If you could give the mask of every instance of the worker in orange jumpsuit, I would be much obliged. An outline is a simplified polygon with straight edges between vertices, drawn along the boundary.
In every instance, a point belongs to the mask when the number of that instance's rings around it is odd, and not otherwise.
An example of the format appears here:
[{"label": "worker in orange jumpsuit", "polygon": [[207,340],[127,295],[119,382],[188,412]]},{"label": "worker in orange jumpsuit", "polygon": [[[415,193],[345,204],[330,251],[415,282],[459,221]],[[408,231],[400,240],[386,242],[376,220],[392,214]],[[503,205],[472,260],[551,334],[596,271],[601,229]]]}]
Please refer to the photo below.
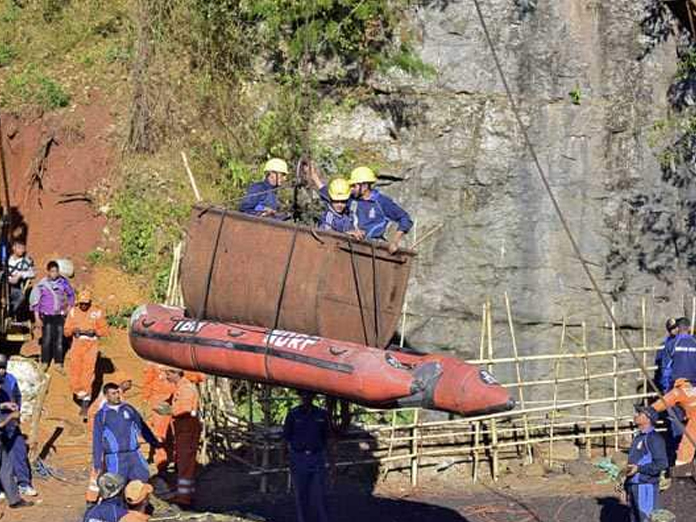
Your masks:
[{"label": "worker in orange jumpsuit", "polygon": [[[165,402],[171,403],[171,399],[176,389],[175,384],[169,381],[166,376],[166,367],[158,364],[148,363],[145,369],[142,392],[143,399],[150,407],[153,413],[147,421],[156,437],[163,441],[163,447],[153,450],[152,459],[160,474],[165,472],[169,463],[174,461],[172,422],[172,415],[163,415],[157,412],[154,408]],[[205,375],[199,372],[184,371],[184,377],[193,384],[202,383],[205,379]]]},{"label": "worker in orange jumpsuit", "polygon": [[173,502],[183,506],[190,506],[195,489],[196,457],[201,430],[201,424],[199,418],[199,396],[196,387],[185,377],[183,369],[167,368],[165,372],[167,380],[175,386],[175,390],[170,402],[164,402],[157,406],[156,411],[161,415],[171,415],[174,440],[174,450],[177,473],[177,492]]},{"label": "worker in orange jumpsuit", "polygon": [[[112,374],[108,374],[104,376],[105,383],[112,382],[118,384],[124,397],[127,392],[132,388],[132,378],[124,372],[117,371]],[[93,432],[94,422],[97,413],[106,401],[102,391],[88,409],[87,418],[88,433],[91,438]],[[85,496],[86,502],[88,506],[94,505],[97,501],[99,496],[99,489],[97,483],[98,476],[94,469],[92,469],[90,475],[88,488]]]},{"label": "worker in orange jumpsuit", "polygon": [[91,401],[92,388],[95,377],[95,372],[98,355],[98,339],[107,335],[108,331],[105,314],[102,310],[92,304],[92,298],[90,290],[84,290],[78,294],[77,305],[70,310],[65,323],[64,330],[66,337],[72,337],[72,345],[68,355],[68,362],[69,378],[72,391],[80,403],[82,417],[86,422],[88,409]]},{"label": "worker in orange jumpsuit", "polygon": [[662,412],[679,405],[684,410],[686,419],[685,426],[685,434],[682,438],[677,450],[677,455],[675,465],[679,466],[691,463],[694,457],[695,449],[692,440],[696,441],[696,388],[693,387],[689,380],[681,378],[675,381],[673,389],[664,395],[664,399],[659,399],[651,405],[655,411]]}]

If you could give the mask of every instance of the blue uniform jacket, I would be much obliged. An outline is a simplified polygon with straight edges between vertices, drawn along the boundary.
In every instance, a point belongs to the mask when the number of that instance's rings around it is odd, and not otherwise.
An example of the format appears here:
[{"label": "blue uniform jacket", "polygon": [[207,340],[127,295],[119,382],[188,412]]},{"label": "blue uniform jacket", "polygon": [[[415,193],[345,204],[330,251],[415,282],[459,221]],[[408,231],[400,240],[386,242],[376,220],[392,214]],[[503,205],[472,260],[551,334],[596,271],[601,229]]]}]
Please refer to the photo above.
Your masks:
[{"label": "blue uniform jacket", "polygon": [[690,381],[692,385],[696,385],[696,340],[691,334],[678,334],[675,338],[671,346],[671,368],[670,385],[668,389],[672,388],[675,381],[680,378],[684,378]]},{"label": "blue uniform jacket", "polygon": [[117,522],[128,513],[124,500],[119,496],[105,500],[89,509],[88,509],[83,518],[83,522]]},{"label": "blue uniform jacket", "polygon": [[292,468],[297,471],[318,471],[323,470],[326,459],[326,449],[329,433],[329,418],[326,410],[313,406],[307,411],[302,406],[291,409],[284,422],[283,436],[290,447],[290,463]]},{"label": "blue uniform jacket", "polygon": [[413,223],[408,213],[397,204],[389,197],[373,189],[368,200],[358,199],[354,199],[350,200],[349,208],[353,218],[354,224],[354,228],[364,231],[367,239],[383,239],[389,222],[395,222],[399,231],[406,233],[411,229]]},{"label": "blue uniform jacket", "polygon": [[134,407],[126,403],[121,403],[117,409],[112,407],[107,403],[98,411],[95,417],[93,432],[93,465],[95,470],[102,470],[104,466],[104,459],[106,454],[118,454],[139,451],[139,443],[138,439],[140,435],[151,445],[157,445],[158,441],[148,426]]},{"label": "blue uniform jacket", "polygon": [[276,192],[276,188],[265,180],[264,181],[251,184],[248,188],[246,194],[242,200],[240,206],[240,211],[247,214],[258,215],[268,208],[277,211],[279,207]]},{"label": "blue uniform jacket", "polygon": [[663,393],[671,389],[672,385],[672,370],[673,344],[677,336],[666,336],[663,342],[663,347],[656,352],[655,361],[656,368],[655,373],[655,382]]},{"label": "blue uniform jacket", "polygon": [[[0,403],[5,402],[15,402],[21,409],[22,399],[21,392],[16,378],[10,373],[6,373],[4,380],[0,386]],[[9,422],[3,430],[7,433],[11,433],[18,425],[16,421]],[[0,412],[0,420],[5,418],[9,412]]]},{"label": "blue uniform jacket", "polygon": [[328,187],[324,186],[319,191],[320,196],[325,205],[325,209],[319,220],[319,230],[331,230],[342,233],[345,233],[355,229],[352,217],[350,211],[350,199],[344,213],[340,214],[335,211],[331,205],[331,200],[328,194]]},{"label": "blue uniform jacket", "polygon": [[638,433],[633,440],[628,457],[628,463],[633,464],[638,466],[638,473],[627,479],[627,485],[632,484],[657,484],[659,481],[660,473],[668,468],[668,462],[664,438],[651,427],[648,431]]}]

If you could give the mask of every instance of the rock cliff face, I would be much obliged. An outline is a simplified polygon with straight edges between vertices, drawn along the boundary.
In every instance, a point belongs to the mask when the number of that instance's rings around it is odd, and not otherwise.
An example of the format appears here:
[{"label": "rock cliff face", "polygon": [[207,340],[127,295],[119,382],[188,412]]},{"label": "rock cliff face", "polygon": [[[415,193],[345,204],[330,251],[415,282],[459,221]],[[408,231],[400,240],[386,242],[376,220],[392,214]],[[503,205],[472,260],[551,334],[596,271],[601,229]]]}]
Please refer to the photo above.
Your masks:
[{"label": "rock cliff face", "polygon": [[[404,179],[384,188],[417,217],[419,235],[442,222],[445,227],[419,247],[419,260],[409,292],[408,340],[413,346],[456,350],[468,357],[479,356],[481,306],[488,297],[492,298],[499,344],[509,344],[502,295],[509,292],[523,354],[547,349],[558,344],[557,328],[563,317],[576,326],[584,319],[598,327],[606,321],[536,174],[511,111],[471,0],[433,1],[414,12],[411,20],[421,36],[418,51],[423,60],[438,69],[434,79],[388,77],[374,82],[378,100],[335,117],[324,133],[324,140],[331,145],[360,147],[384,163],[383,173]],[[537,0],[489,0],[481,2],[494,40],[536,150],[587,260],[625,324],[641,327],[640,297],[647,296],[651,340],[659,339],[664,314],[683,314],[682,294],[689,292],[688,265],[665,243],[670,231],[649,238],[645,233],[646,212],[641,209],[641,196],[661,194],[651,211],[673,213],[684,195],[664,179],[649,138],[654,123],[669,114],[668,92],[676,71],[675,43],[645,34],[651,26],[673,22],[656,19],[649,0]],[[597,333],[592,339],[604,343],[607,337]],[[509,355],[509,347],[499,347],[500,355]],[[654,267],[646,267],[646,254]]]}]

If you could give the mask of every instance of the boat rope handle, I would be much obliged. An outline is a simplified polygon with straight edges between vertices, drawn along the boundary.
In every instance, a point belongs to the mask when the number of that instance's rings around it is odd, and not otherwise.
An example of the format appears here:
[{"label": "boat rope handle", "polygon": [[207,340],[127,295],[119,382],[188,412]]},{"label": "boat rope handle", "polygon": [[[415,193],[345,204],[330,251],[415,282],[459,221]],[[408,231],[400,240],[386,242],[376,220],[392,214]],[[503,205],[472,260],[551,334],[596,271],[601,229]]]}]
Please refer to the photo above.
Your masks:
[{"label": "boat rope handle", "polygon": [[380,308],[378,286],[376,259],[376,250],[374,242],[371,242],[371,253],[373,284],[373,296],[374,318],[375,340],[375,346],[379,348],[380,340],[380,327],[379,316]]},{"label": "boat rope handle", "polygon": [[292,239],[280,288],[278,299],[276,306],[274,324],[272,329],[266,337],[266,341],[264,349],[264,365],[265,379],[270,381],[269,360],[269,350],[271,337],[271,333],[277,329],[279,324],[281,311],[285,293],[286,286],[295,249],[298,232],[299,228],[295,225]]},{"label": "boat rope handle", "polygon": [[356,265],[355,260],[355,254],[352,240],[348,239],[353,277],[355,285],[362,326],[363,333],[364,337],[365,345],[369,345],[369,343],[365,319],[361,293],[360,288],[360,283],[359,276]]}]

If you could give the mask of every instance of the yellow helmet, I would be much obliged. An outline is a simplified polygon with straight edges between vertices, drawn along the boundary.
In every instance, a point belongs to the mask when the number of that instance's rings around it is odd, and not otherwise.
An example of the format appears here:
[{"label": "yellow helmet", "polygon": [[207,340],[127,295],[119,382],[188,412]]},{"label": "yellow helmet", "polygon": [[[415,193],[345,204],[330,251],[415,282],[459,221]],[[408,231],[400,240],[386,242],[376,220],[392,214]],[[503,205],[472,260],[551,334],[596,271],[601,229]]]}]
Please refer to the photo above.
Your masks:
[{"label": "yellow helmet", "polygon": [[87,289],[83,289],[79,294],[77,300],[78,304],[82,304],[91,303],[92,299],[91,291]]},{"label": "yellow helmet", "polygon": [[348,200],[351,194],[351,190],[350,185],[346,179],[340,178],[336,178],[330,182],[328,190],[329,196],[332,201],[344,201]]},{"label": "yellow helmet", "polygon": [[362,183],[374,183],[377,181],[377,177],[373,170],[366,166],[362,166],[356,168],[352,171],[350,176],[349,183],[351,185]]},{"label": "yellow helmet", "polygon": [[266,162],[264,168],[264,172],[276,172],[288,175],[289,172],[287,163],[283,160],[278,158],[272,158]]}]

